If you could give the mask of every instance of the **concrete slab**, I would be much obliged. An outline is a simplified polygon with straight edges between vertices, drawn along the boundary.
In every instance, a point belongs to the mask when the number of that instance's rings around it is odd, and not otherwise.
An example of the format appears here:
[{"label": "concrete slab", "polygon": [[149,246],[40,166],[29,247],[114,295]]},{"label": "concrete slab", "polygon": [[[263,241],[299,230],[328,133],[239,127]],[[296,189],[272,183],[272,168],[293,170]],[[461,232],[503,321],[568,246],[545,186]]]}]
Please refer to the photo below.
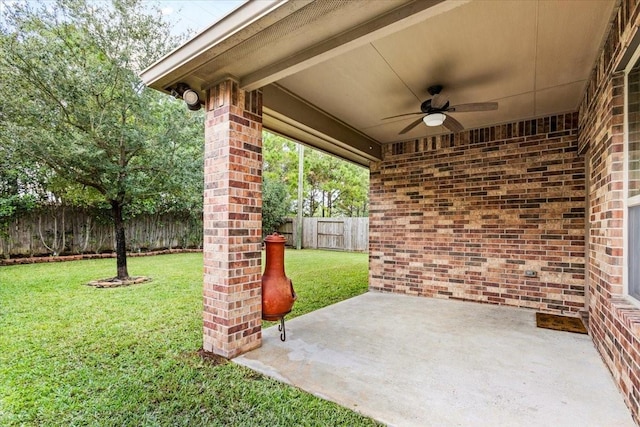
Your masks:
[{"label": "concrete slab", "polygon": [[238,363],[388,424],[399,426],[583,426],[635,426],[609,373],[588,336],[535,328],[535,312],[530,310],[389,294],[368,293],[306,315],[287,321],[287,342],[281,342],[276,327],[263,330],[263,346],[233,360]]}]

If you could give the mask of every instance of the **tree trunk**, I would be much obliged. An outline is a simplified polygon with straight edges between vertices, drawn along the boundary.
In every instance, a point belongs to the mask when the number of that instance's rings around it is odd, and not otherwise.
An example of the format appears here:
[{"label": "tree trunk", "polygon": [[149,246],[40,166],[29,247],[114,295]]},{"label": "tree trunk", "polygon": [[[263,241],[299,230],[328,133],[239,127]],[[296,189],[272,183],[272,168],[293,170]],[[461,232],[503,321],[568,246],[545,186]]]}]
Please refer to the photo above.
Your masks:
[{"label": "tree trunk", "polygon": [[86,253],[90,241],[91,223],[91,216],[87,214],[86,215],[85,228],[84,243],[81,251],[82,253]]},{"label": "tree trunk", "polygon": [[62,240],[60,250],[57,252],[60,254],[64,253],[66,246],[66,237],[65,216],[65,212],[64,205],[62,205],[61,213],[62,217],[61,220],[62,224]]},{"label": "tree trunk", "polygon": [[124,223],[122,213],[122,204],[116,201],[112,201],[111,204],[115,230],[116,244],[117,274],[117,279],[125,279],[129,277],[127,268],[126,251],[126,244]]}]

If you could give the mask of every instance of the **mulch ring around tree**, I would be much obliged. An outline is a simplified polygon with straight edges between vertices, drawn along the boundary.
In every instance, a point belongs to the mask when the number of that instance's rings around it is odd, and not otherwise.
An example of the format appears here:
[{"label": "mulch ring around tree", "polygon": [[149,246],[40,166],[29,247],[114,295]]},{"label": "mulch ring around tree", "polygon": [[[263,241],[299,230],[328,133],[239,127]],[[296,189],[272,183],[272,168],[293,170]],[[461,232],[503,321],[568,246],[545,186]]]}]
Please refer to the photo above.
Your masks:
[{"label": "mulch ring around tree", "polygon": [[100,279],[91,281],[86,285],[91,286],[98,288],[112,288],[116,287],[129,286],[137,284],[145,283],[151,281],[151,278],[144,276],[138,276],[136,277],[129,277],[124,279],[120,279],[116,277],[112,278]]}]

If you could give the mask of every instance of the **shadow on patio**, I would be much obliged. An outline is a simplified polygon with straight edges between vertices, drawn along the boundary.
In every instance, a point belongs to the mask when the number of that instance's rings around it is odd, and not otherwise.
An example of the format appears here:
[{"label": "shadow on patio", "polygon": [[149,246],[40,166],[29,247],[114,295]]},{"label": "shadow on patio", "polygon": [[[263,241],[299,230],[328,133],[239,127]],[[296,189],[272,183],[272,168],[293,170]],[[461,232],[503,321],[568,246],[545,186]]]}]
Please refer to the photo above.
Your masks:
[{"label": "shadow on patio", "polygon": [[634,426],[633,420],[589,336],[535,328],[535,312],[523,309],[370,292],[287,322],[287,342],[281,342],[276,327],[263,330],[263,347],[233,360],[240,364],[391,425],[414,426]]}]

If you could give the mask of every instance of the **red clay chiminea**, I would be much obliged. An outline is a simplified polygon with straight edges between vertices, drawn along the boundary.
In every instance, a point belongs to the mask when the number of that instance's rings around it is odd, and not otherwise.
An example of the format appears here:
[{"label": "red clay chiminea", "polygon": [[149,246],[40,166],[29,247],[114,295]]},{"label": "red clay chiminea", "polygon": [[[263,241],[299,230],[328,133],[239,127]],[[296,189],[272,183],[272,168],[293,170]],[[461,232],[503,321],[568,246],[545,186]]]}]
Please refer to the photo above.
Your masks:
[{"label": "red clay chiminea", "polygon": [[266,254],[266,263],[265,270],[262,277],[262,320],[275,321],[280,320],[279,330],[281,333],[280,337],[282,341],[286,341],[286,334],[284,322],[284,316],[290,312],[297,297],[293,287],[292,281],[286,277],[284,267],[284,257],[286,238],[280,235],[277,232],[265,238]]}]

